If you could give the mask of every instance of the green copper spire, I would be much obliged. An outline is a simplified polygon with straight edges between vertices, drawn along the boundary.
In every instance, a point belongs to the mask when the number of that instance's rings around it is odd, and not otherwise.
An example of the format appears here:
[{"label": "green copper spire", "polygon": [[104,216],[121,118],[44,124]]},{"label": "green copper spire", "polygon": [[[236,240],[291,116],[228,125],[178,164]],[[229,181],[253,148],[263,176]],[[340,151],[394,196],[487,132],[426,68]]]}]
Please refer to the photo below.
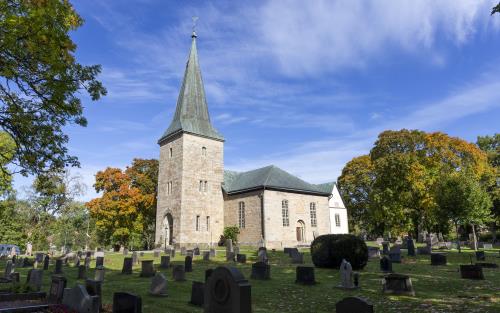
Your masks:
[{"label": "green copper spire", "polygon": [[223,136],[211,125],[200,68],[199,65],[196,44],[197,35],[193,30],[192,37],[192,44],[182,84],[177,102],[176,111],[172,121],[170,125],[158,142],[160,144],[169,138],[179,133],[184,132],[202,136],[218,140],[224,140]]}]

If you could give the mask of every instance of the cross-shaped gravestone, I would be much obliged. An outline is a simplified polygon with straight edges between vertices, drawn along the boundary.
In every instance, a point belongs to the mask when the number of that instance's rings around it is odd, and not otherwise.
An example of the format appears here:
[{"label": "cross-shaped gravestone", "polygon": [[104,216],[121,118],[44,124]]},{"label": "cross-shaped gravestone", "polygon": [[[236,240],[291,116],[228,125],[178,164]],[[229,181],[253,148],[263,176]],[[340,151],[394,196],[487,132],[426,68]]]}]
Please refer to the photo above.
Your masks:
[{"label": "cross-shaped gravestone", "polygon": [[152,279],[150,289],[150,294],[156,296],[167,296],[167,280],[163,274],[161,273],[156,273],[156,274]]}]

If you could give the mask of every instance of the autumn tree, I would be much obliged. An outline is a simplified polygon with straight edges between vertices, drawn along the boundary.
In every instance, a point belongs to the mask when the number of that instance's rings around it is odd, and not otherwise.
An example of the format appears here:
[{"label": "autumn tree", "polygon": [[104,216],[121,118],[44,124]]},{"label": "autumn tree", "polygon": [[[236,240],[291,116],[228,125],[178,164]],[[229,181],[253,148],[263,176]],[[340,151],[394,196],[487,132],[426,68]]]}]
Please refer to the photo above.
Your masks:
[{"label": "autumn tree", "polygon": [[158,172],[158,161],[135,159],[132,165],[124,171],[117,168],[108,168],[97,173],[94,187],[97,192],[102,192],[102,196],[94,199],[86,204],[95,220],[97,231],[102,243],[109,244],[129,245],[134,235],[142,234],[143,243],[150,248],[154,234],[154,226],[156,203],[156,188]]},{"label": "autumn tree", "polygon": [[492,8],[491,16],[492,15],[496,13],[500,13],[500,1],[496,6]]},{"label": "autumn tree", "polygon": [[69,33],[79,28],[83,22],[68,0],[2,0],[0,4],[0,128],[12,138],[14,145],[12,164],[16,166],[16,171],[24,175],[32,174],[37,175],[66,167],[79,165],[77,158],[68,154],[67,144],[68,138],[63,128],[69,124],[86,126],[87,122],[84,116],[81,101],[77,96],[84,90],[92,100],[97,100],[107,92],[100,82],[96,78],[101,69],[99,65],[85,66],[78,63],[75,58],[76,46]]}]

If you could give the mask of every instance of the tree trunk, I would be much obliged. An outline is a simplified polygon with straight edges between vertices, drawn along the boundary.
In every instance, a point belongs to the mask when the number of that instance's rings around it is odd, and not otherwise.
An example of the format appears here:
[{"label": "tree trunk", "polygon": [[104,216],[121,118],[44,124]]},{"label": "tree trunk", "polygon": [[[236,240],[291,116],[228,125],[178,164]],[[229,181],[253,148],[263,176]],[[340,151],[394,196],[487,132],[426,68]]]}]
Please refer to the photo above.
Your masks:
[{"label": "tree trunk", "polygon": [[456,236],[457,240],[457,244],[458,252],[461,253],[460,239],[459,236],[458,227],[458,223],[455,223]]},{"label": "tree trunk", "polygon": [[472,224],[473,240],[473,242],[474,250],[477,251],[477,239],[476,235],[475,226],[476,225]]}]

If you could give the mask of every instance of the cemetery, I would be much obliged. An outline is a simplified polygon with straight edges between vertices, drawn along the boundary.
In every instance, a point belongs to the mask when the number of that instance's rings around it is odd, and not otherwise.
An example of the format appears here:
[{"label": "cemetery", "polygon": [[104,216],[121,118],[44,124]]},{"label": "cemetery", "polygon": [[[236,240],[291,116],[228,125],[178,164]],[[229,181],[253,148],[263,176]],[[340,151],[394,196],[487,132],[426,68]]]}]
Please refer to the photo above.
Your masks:
[{"label": "cemetery", "polygon": [[[456,250],[438,249],[430,254],[408,255],[408,250],[400,248],[399,262],[394,262],[382,253],[368,258],[365,268],[357,268],[344,259],[339,269],[316,267],[312,261],[310,249],[268,250],[241,246],[238,255],[245,255],[246,262],[226,259],[226,250],[223,246],[215,249],[215,257],[203,258],[204,253],[183,256],[177,252],[173,258],[172,251],[144,251],[138,262],[132,263],[125,252],[105,252],[103,257],[96,257],[93,251],[88,268],[84,265],[75,266],[78,262],[74,259],[57,269],[58,256],[51,257],[48,269],[33,269],[33,265],[23,267],[25,257],[19,256],[15,264],[5,258],[0,261],[3,277],[0,284],[0,309],[25,303],[42,307],[59,307],[81,298],[86,298],[85,306],[102,308],[100,312],[113,312],[113,307],[128,305],[140,306],[142,310],[134,312],[218,312],[218,306],[232,306],[231,312],[304,312],[304,306],[315,308],[310,312],[348,312],[341,308],[359,308],[360,312],[422,312],[431,307],[437,312],[500,312],[500,270],[493,266],[500,262],[500,249],[494,246],[478,254],[480,261],[476,258],[476,251],[466,248],[460,253]],[[225,300],[206,308],[203,303],[210,303],[211,290],[215,290],[213,296]],[[383,249],[375,240],[368,243],[370,250]],[[303,257],[302,264],[295,264],[293,256],[299,252]],[[382,259],[390,263],[390,269],[382,269]],[[396,250],[400,245],[388,242],[389,249]],[[225,286],[233,291],[224,291],[215,286]],[[416,243],[417,248],[426,244]],[[18,274],[10,276],[8,272]],[[490,265],[481,266],[482,262]],[[231,295],[228,299],[225,292]]]}]

